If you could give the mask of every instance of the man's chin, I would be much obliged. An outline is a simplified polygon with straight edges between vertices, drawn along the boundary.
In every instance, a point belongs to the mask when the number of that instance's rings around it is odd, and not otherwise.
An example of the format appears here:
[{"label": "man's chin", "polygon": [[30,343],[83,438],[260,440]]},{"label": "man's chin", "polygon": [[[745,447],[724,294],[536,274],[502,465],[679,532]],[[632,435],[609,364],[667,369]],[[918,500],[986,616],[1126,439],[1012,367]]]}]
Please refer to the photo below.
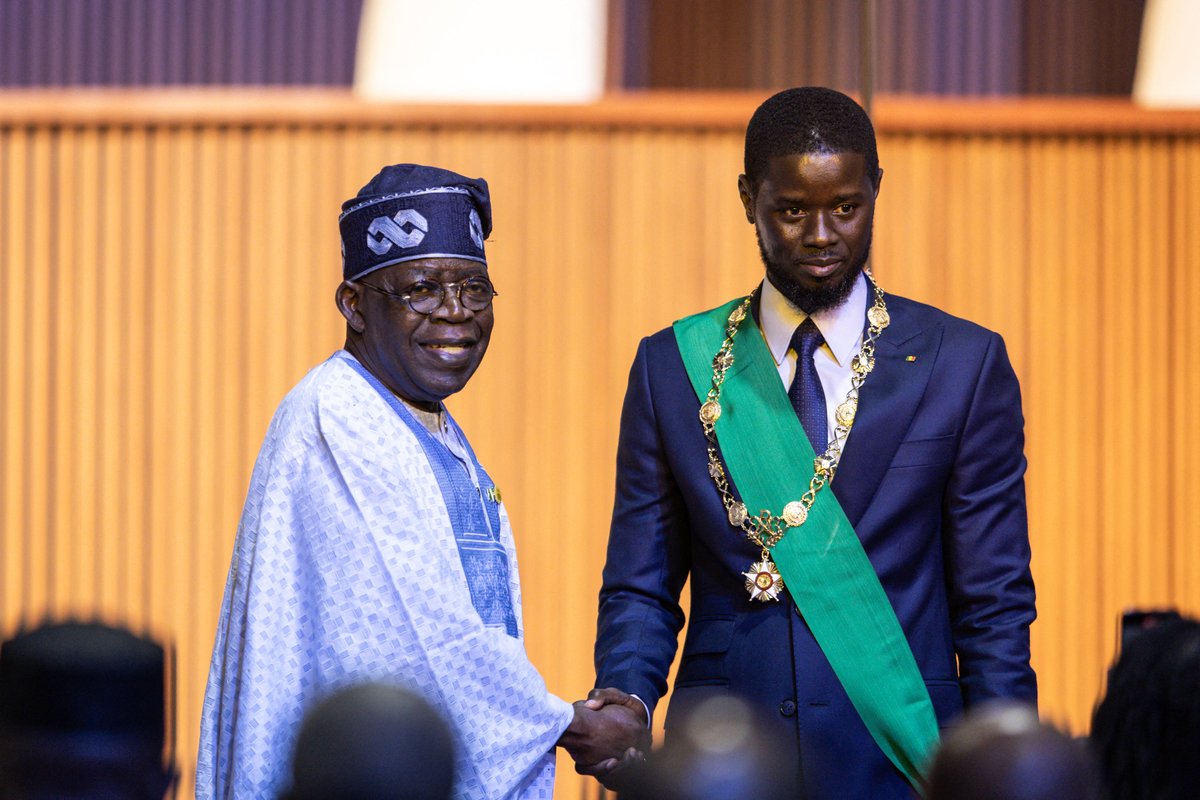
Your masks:
[{"label": "man's chin", "polygon": [[856,280],[863,270],[862,264],[831,280],[822,282],[815,286],[805,286],[767,264],[767,274],[773,286],[794,305],[808,314],[813,314],[838,307],[846,301],[853,290]]}]

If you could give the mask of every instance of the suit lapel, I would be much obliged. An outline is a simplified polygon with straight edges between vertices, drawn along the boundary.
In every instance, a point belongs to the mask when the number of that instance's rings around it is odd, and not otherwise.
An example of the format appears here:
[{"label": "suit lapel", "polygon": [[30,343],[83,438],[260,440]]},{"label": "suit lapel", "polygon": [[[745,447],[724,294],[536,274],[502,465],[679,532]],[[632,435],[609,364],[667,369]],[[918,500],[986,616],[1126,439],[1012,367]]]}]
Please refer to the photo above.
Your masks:
[{"label": "suit lapel", "polygon": [[856,419],[832,486],[833,491],[851,523],[857,526],[863,516],[910,425],[926,389],[941,342],[942,325],[920,320],[897,299],[888,296],[892,324],[881,335],[876,345],[876,363],[861,390]]}]

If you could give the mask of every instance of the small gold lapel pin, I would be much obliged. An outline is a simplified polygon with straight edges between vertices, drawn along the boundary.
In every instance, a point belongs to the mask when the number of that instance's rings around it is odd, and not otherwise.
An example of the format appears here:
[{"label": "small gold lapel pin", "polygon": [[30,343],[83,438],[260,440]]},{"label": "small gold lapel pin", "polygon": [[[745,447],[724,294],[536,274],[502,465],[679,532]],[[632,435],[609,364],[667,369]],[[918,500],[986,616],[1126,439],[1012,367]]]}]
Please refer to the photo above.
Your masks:
[{"label": "small gold lapel pin", "polygon": [[918,356],[914,355],[910,355],[906,356],[905,361],[911,363],[916,362]]}]

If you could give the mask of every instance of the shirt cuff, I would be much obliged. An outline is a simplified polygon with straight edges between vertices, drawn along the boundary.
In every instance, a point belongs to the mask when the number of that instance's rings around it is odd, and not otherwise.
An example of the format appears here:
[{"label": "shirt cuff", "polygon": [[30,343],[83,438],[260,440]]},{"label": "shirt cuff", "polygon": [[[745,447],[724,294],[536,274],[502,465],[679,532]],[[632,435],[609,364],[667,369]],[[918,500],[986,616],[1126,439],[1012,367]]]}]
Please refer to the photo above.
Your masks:
[{"label": "shirt cuff", "polygon": [[629,695],[641,703],[646,712],[647,725],[645,726],[649,729],[651,726],[651,715],[649,711],[648,706],[638,695],[634,694]]}]

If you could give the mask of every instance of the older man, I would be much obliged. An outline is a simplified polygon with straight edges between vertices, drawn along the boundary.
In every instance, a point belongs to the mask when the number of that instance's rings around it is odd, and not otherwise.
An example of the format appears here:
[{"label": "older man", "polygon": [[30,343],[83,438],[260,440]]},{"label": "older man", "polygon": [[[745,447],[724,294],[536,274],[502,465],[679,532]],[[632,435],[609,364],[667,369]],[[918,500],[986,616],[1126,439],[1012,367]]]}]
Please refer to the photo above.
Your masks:
[{"label": "older man", "polygon": [[617,757],[645,736],[645,707],[617,691],[575,707],[551,694],[524,652],[516,558],[509,523],[498,491],[441,401],[464,387],[483,359],[493,328],[493,291],[483,247],[492,225],[487,183],[435,168],[406,164],[386,168],[344,205],[340,221],[345,279],[337,289],[336,303],[347,324],[346,347],[315,368],[286,396],[271,424],[255,468],[236,542],[219,624],[204,708],[197,783],[199,797],[273,797],[283,787],[290,750],[306,705],[338,686],[368,680],[391,681],[419,691],[450,722],[458,740],[457,798],[551,797],[556,742],[586,766]]}]

